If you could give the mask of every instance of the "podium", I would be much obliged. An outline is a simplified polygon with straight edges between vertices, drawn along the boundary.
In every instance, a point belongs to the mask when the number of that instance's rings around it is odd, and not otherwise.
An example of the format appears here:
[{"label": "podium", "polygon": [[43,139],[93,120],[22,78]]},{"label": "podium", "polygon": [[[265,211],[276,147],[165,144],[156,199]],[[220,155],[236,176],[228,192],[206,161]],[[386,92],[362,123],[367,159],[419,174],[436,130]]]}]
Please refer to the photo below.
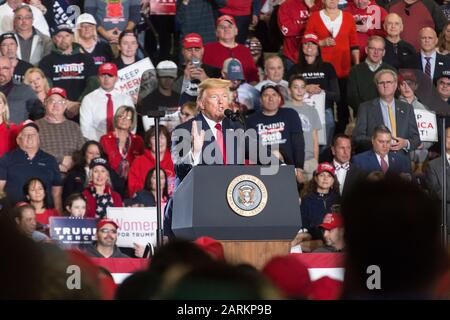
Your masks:
[{"label": "podium", "polygon": [[262,166],[253,166],[212,165],[208,166],[197,166],[192,169],[175,191],[173,196],[174,204],[172,220],[172,230],[177,237],[193,240],[202,236],[208,236],[218,240],[223,244],[227,261],[234,263],[249,263],[260,269],[272,256],[283,255],[290,253],[290,243],[294,238],[302,225],[301,221],[300,208],[295,176],[295,170],[293,166],[280,166],[275,174],[268,175],[262,174]]}]

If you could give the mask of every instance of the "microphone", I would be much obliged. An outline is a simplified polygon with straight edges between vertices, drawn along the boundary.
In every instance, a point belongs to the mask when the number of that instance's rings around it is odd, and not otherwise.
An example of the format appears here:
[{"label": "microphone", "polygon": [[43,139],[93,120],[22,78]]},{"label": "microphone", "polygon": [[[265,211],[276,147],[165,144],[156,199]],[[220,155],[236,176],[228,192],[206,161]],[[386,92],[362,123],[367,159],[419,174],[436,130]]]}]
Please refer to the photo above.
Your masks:
[{"label": "microphone", "polygon": [[241,120],[241,116],[239,111],[234,112],[230,109],[225,109],[224,114],[227,118],[233,121],[239,121]]}]

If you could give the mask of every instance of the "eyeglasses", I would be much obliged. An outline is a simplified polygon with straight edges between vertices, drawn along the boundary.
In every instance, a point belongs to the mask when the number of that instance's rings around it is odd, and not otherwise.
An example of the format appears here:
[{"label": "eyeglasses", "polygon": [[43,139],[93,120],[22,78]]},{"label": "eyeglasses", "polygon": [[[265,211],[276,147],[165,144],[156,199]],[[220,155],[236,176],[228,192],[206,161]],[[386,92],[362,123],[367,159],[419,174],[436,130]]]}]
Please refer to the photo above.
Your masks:
[{"label": "eyeglasses", "polygon": [[110,232],[114,234],[118,233],[117,232],[117,230],[115,229],[103,228],[99,230],[101,233],[110,233]]},{"label": "eyeglasses", "polygon": [[386,49],[383,48],[380,48],[368,47],[369,52],[370,51],[377,52],[382,52]]},{"label": "eyeglasses", "polygon": [[17,46],[17,44],[15,43],[11,43],[7,44],[4,44],[0,45],[1,48],[8,48]]},{"label": "eyeglasses", "polygon": [[440,81],[438,81],[438,85],[445,87],[450,87],[450,82]]},{"label": "eyeglasses", "polygon": [[396,82],[394,81],[380,81],[376,83],[380,86],[392,85]]},{"label": "eyeglasses", "polygon": [[33,18],[33,16],[29,15],[31,16],[17,16],[13,19],[21,21],[24,20],[32,20]]}]

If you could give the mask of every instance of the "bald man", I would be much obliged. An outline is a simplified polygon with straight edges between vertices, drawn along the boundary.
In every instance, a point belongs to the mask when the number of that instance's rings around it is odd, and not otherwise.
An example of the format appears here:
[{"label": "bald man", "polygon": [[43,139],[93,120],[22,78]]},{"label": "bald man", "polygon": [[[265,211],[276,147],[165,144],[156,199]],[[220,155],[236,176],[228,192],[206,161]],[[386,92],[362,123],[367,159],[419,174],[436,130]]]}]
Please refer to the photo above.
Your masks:
[{"label": "bald man", "polygon": [[443,71],[450,70],[450,57],[439,54],[436,50],[438,39],[437,35],[435,30],[429,27],[425,27],[420,30],[419,35],[420,49],[420,53],[417,54],[405,60],[404,68],[410,68],[422,70],[424,73],[430,77],[430,79],[436,80],[437,76],[443,73]]}]

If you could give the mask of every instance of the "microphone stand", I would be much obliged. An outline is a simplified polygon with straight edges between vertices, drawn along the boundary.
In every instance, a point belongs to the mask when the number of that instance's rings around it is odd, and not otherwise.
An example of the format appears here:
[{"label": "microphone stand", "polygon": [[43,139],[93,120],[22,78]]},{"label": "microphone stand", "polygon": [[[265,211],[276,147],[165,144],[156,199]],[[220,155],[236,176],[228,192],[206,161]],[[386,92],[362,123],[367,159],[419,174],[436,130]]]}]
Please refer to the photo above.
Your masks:
[{"label": "microphone stand", "polygon": [[146,114],[149,118],[154,118],[155,122],[155,145],[156,151],[155,149],[156,160],[155,158],[156,163],[155,167],[156,173],[156,186],[157,190],[156,191],[157,197],[156,201],[157,215],[157,237],[156,246],[159,247],[163,245],[163,223],[161,215],[161,201],[162,193],[161,195],[160,176],[160,148],[159,139],[160,141],[159,134],[159,124],[160,118],[165,117],[165,111],[162,110],[162,107],[159,107],[158,110],[149,110]]},{"label": "microphone stand", "polygon": [[448,245],[448,234],[447,227],[448,229],[447,222],[448,224],[447,217],[447,171],[446,166],[447,168],[446,144],[446,116],[441,117],[442,123],[442,130],[441,149],[442,171],[443,172],[442,176],[441,195],[441,238],[442,244],[445,249]]}]

